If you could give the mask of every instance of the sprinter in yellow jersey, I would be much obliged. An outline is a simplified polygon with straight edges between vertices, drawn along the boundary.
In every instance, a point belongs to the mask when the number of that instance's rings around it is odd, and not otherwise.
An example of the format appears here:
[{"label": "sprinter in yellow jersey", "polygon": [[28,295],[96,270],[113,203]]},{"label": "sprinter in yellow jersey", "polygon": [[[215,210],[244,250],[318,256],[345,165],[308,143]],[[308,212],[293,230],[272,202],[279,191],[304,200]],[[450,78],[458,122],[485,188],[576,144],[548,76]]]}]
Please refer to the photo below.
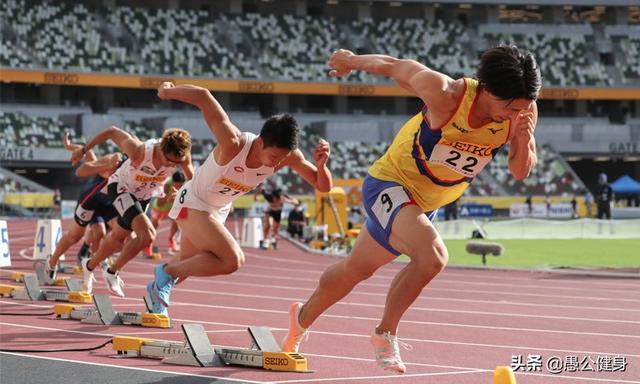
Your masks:
[{"label": "sprinter in yellow jersey", "polygon": [[436,210],[460,197],[471,181],[491,160],[502,145],[509,143],[509,169],[517,180],[526,178],[536,163],[535,144],[533,134],[537,119],[536,101],[541,84],[540,71],[532,54],[512,46],[500,46],[485,51],[481,58],[476,80],[469,78],[453,79],[412,60],[404,60],[382,55],[357,55],[342,49],[334,52],[329,62],[332,76],[346,76],[354,70],[364,70],[376,75],[389,76],[399,85],[424,101],[424,108],[404,125],[385,154],[373,164],[363,184],[362,193],[368,218],[350,255],[326,270],[320,279],[318,287],[306,303],[293,303],[289,310],[289,331],[282,343],[283,351],[296,351],[311,324],[327,309],[350,292],[356,284],[372,275],[379,267],[390,262],[399,254],[407,254],[411,261],[399,272],[391,283],[382,317],[371,338],[378,364],[384,369],[402,373],[407,370],[399,354],[397,332],[400,319],[422,290],[446,265],[448,258],[447,249],[431,221]]}]

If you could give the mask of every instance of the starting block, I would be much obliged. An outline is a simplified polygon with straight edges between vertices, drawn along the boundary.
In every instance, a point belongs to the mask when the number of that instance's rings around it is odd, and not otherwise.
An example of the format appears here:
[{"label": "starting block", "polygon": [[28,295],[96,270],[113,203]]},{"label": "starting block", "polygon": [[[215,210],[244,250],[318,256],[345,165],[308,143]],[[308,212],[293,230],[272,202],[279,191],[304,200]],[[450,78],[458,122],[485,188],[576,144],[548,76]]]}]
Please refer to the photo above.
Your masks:
[{"label": "starting block", "polygon": [[11,297],[18,300],[25,300],[34,301],[38,300],[59,301],[79,303],[92,303],[91,295],[87,292],[83,290],[82,283],[75,279],[65,279],[64,283],[66,287],[66,291],[58,290],[52,290],[40,289],[36,276],[32,275],[23,275],[23,287],[7,285],[0,285],[0,296],[5,297]]},{"label": "starting block", "polygon": [[[47,284],[45,275],[44,270],[44,264],[40,262],[36,262],[35,267],[36,275],[39,285],[43,286],[46,285],[65,286],[65,281],[70,277],[64,277],[56,278],[53,284]],[[65,266],[63,267],[59,267],[58,272],[78,274],[82,275],[82,271],[81,267],[73,266]],[[10,274],[10,279],[19,282],[24,282],[24,278],[27,274],[23,272],[14,272]]]},{"label": "starting block", "polygon": [[307,359],[296,353],[282,352],[268,327],[249,327],[248,331],[252,340],[252,346],[248,349],[217,349],[211,345],[203,326],[199,324],[183,324],[182,328],[186,340],[182,342],[161,341],[123,336],[113,336],[113,349],[121,356],[140,357],[162,359],[162,363],[206,367],[213,367],[231,365],[238,365],[280,371],[311,372],[307,368]]},{"label": "starting block", "polygon": [[[119,312],[115,311],[109,295],[103,294],[95,294],[93,297],[94,307],[69,304],[56,304],[54,307],[54,314],[57,319],[66,319],[79,320],[84,323],[100,325],[137,325],[145,327],[166,328],[172,328],[171,319],[163,314],[134,312]],[[144,299],[148,312],[150,307],[150,300],[145,296]]]}]

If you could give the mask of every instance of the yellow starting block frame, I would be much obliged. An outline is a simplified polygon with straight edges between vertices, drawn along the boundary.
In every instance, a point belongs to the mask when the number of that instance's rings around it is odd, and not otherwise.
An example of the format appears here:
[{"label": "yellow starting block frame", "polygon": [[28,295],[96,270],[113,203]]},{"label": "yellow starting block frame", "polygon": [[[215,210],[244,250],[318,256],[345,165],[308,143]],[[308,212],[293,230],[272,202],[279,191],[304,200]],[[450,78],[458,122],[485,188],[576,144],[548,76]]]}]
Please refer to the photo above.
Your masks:
[{"label": "yellow starting block frame", "polygon": [[119,356],[138,357],[162,359],[162,363],[170,364],[207,367],[217,367],[229,365],[236,365],[260,368],[277,371],[306,372],[312,372],[307,369],[307,359],[296,353],[282,352],[270,329],[266,327],[249,327],[248,331],[252,339],[252,346],[248,349],[217,349],[211,344],[203,326],[199,324],[183,324],[182,329],[185,336],[185,342],[178,342],[162,341],[125,336],[113,336],[113,348]]},{"label": "yellow starting block frame", "polygon": [[8,285],[0,285],[0,296],[5,297],[10,297],[19,300],[24,300],[35,301],[40,300],[57,301],[79,303],[92,303],[92,299],[91,294],[82,290],[82,285],[77,279],[64,279],[66,290],[54,290],[40,289],[38,282],[37,277],[33,275],[23,275],[23,287]]},{"label": "yellow starting block frame", "polygon": [[[34,267],[39,285],[44,286],[48,285],[59,286],[65,286],[65,281],[71,277],[62,277],[56,278],[53,284],[47,284],[44,272],[44,266],[43,262],[36,262]],[[78,275],[82,275],[82,270],[80,266],[61,266],[58,268],[58,272]],[[21,272],[12,272],[10,276],[11,280],[22,283],[24,281],[24,277],[29,273]]]},{"label": "yellow starting block frame", "polygon": [[154,313],[150,313],[150,301],[148,297],[143,297],[148,312],[118,312],[114,310],[110,296],[105,294],[95,294],[93,297],[94,306],[82,306],[71,304],[57,304],[53,307],[55,319],[64,319],[79,320],[84,323],[100,325],[134,325],[146,327],[161,328],[171,328],[172,324],[171,319],[166,315]]}]

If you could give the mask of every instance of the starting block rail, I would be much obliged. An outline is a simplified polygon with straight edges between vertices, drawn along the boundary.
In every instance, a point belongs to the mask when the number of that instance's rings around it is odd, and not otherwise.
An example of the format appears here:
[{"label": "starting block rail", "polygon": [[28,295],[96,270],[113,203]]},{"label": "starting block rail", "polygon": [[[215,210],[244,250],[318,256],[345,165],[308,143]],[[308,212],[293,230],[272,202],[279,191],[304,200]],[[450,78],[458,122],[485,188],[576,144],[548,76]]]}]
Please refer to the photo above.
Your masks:
[{"label": "starting block rail", "polygon": [[[171,319],[163,314],[134,312],[118,312],[113,309],[113,305],[109,295],[103,294],[94,294],[93,299],[94,307],[66,304],[58,304],[54,306],[54,313],[56,318],[61,319],[66,319],[79,320],[84,323],[100,325],[137,325],[145,327],[166,328],[172,328]],[[149,307],[148,298],[144,297],[145,303],[148,311]]]},{"label": "starting block rail", "polygon": [[113,336],[113,348],[119,356],[162,359],[162,363],[206,367],[216,367],[230,365],[236,365],[260,368],[279,371],[310,372],[307,368],[307,359],[297,353],[282,352],[272,334],[270,329],[265,327],[248,327],[253,344],[249,349],[216,348],[211,344],[203,326],[199,324],[183,324],[182,329],[185,336],[185,342],[160,341],[126,336]]},{"label": "starting block rail", "polygon": [[[54,283],[50,284],[47,284],[45,275],[44,270],[44,266],[43,262],[36,262],[34,267],[39,285],[44,286],[50,285],[61,286],[65,286],[65,280],[69,280],[69,277],[60,277],[55,279]],[[66,273],[71,274],[82,274],[81,267],[73,266],[59,266],[58,272]],[[24,282],[24,277],[29,274],[22,272],[12,272],[10,276],[11,280],[18,282]]]},{"label": "starting block rail", "polygon": [[40,289],[38,282],[37,277],[33,275],[24,275],[22,287],[7,285],[0,285],[0,296],[5,297],[11,297],[18,300],[25,300],[34,301],[39,300],[58,301],[80,303],[92,303],[91,295],[87,292],[83,290],[82,283],[75,279],[64,279],[66,290],[56,290]]}]

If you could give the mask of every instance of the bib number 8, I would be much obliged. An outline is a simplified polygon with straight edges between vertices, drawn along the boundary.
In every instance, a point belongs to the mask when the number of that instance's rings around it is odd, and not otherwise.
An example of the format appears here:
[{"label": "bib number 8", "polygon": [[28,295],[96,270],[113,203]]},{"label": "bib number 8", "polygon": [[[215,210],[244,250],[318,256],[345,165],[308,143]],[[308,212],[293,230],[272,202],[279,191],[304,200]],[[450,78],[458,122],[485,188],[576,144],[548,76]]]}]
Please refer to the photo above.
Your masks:
[{"label": "bib number 8", "polygon": [[187,194],[187,189],[185,189],[187,188],[183,189],[180,195],[179,200],[180,203],[183,204],[185,200],[186,192]]}]

